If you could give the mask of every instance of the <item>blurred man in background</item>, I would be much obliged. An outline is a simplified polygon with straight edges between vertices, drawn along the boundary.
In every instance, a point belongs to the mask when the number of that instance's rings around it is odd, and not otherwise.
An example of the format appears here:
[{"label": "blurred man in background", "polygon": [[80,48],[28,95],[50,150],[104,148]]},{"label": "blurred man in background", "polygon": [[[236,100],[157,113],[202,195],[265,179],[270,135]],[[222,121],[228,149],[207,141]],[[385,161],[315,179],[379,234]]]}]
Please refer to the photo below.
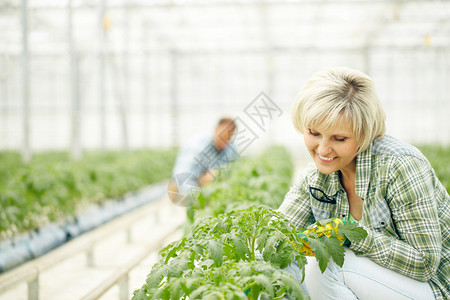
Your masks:
[{"label": "blurred man in background", "polygon": [[238,157],[238,153],[235,145],[233,142],[233,137],[236,131],[236,125],[233,119],[229,118],[221,118],[213,132],[201,135],[196,137],[190,141],[180,149],[173,171],[173,177],[169,184],[168,189],[169,198],[176,204],[185,206],[189,205],[189,201],[194,201],[200,192],[200,188],[213,180],[218,169],[230,163]]}]

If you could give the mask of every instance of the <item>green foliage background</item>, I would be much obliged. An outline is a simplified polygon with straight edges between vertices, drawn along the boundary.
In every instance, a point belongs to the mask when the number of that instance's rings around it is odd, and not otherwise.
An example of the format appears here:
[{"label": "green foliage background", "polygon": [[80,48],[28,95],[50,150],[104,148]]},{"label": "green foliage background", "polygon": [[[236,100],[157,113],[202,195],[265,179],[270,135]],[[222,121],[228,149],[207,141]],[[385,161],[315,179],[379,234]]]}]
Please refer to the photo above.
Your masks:
[{"label": "green foliage background", "polygon": [[419,145],[418,147],[421,151],[426,157],[429,161],[434,169],[437,176],[448,192],[450,193],[450,146],[436,145]]}]

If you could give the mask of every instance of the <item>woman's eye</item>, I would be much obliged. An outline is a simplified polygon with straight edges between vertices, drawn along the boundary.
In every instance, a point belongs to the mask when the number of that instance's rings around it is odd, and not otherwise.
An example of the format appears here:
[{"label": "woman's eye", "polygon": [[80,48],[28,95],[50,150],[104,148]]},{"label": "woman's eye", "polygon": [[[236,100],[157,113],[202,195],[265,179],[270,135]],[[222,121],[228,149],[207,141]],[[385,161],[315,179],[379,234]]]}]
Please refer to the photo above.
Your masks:
[{"label": "woman's eye", "polygon": [[347,138],[345,137],[335,137],[335,140],[339,142],[343,142],[347,140]]},{"label": "woman's eye", "polygon": [[309,128],[309,133],[314,136],[318,136],[321,134],[318,132],[314,131],[310,129]]}]

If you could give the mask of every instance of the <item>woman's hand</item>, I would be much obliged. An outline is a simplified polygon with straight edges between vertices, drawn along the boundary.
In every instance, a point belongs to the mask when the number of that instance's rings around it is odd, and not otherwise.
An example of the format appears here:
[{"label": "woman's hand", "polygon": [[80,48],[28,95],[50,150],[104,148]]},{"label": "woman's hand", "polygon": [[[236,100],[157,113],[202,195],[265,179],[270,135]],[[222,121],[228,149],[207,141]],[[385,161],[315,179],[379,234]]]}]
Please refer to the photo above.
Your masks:
[{"label": "woman's hand", "polygon": [[315,256],[314,252],[311,248],[307,237],[316,234],[318,238],[322,238],[324,236],[328,237],[328,238],[332,236],[332,232],[334,231],[337,238],[341,241],[341,245],[347,244],[347,239],[343,237],[338,234],[338,228],[348,221],[335,218],[337,219],[331,219],[323,226],[316,223],[309,226],[306,230],[301,233],[298,233],[298,236],[302,239],[303,245],[302,251],[305,255],[310,256]]}]

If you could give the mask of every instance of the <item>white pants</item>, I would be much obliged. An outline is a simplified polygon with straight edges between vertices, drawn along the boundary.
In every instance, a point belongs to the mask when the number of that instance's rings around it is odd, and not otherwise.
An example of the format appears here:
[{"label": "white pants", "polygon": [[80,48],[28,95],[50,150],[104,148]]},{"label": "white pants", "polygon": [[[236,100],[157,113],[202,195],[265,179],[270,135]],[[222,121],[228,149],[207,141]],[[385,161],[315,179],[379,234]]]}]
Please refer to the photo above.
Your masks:
[{"label": "white pants", "polygon": [[377,299],[388,300],[393,299],[397,300],[408,299],[426,300],[431,299],[435,299],[430,285],[426,282],[421,282],[385,268],[365,257],[357,257],[354,252],[346,248],[344,263],[342,267],[337,266],[334,262],[330,261],[324,273],[322,275],[315,257],[308,257],[308,263],[306,267],[305,281],[307,290],[312,300],[356,299],[367,300]]}]

